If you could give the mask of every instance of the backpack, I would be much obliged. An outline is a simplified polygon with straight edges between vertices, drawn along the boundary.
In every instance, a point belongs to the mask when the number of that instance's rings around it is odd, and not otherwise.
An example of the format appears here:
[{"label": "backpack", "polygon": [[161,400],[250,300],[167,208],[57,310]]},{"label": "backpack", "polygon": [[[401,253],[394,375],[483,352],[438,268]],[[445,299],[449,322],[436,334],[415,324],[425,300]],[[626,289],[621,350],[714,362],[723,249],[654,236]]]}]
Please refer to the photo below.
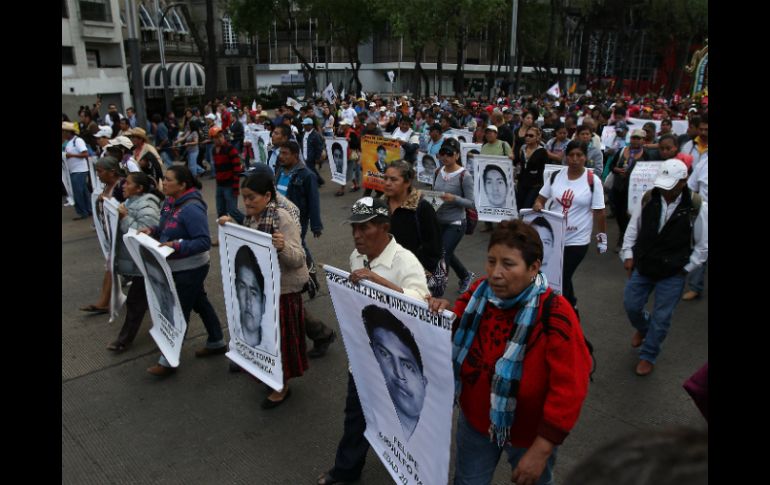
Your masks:
[{"label": "backpack", "polygon": [[[544,332],[548,332],[550,329],[550,317],[552,308],[552,304],[555,293],[552,291],[546,298],[543,303],[543,307],[541,315],[541,320],[544,327]],[[596,360],[594,356],[594,347],[584,334],[584,342],[589,352],[592,362],[591,370],[589,376],[590,381],[593,382],[593,375],[596,369]],[[579,322],[579,315],[578,320]]]},{"label": "backpack", "polygon": [[[471,235],[473,234],[478,223],[478,214],[475,209],[471,209],[465,208],[466,220],[466,224],[465,235]],[[467,170],[466,168],[464,171],[459,174],[460,179],[460,183],[461,193],[462,197],[465,198],[464,194],[463,183],[464,175]],[[441,169],[437,168],[434,174],[434,185],[437,178]]]},{"label": "backpack", "polygon": [[[594,175],[593,170],[589,169],[585,169],[588,171],[587,180],[588,178],[588,184],[592,195],[593,197],[594,189]],[[552,173],[550,177],[550,181],[551,185],[552,186],[558,173],[562,172],[560,171],[562,170],[557,170]]]}]

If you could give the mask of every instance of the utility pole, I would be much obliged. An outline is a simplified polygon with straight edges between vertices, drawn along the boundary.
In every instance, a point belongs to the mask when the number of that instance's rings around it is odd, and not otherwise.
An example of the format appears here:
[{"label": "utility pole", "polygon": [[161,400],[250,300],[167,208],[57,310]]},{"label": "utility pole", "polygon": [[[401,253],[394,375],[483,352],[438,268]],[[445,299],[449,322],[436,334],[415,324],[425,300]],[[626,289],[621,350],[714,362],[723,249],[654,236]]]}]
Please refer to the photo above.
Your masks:
[{"label": "utility pole", "polygon": [[513,88],[514,82],[514,74],[516,67],[516,47],[518,4],[518,0],[513,0],[512,5],[511,41],[510,44],[510,67],[508,79],[509,80],[509,96],[513,96],[514,93],[510,92]]},{"label": "utility pole", "polygon": [[138,32],[138,13],[136,4],[136,0],[125,0],[125,6],[128,35],[126,44],[128,48],[131,67],[131,75],[133,91],[133,103],[136,110],[137,122],[137,126],[146,129],[147,123],[147,112],[145,102],[144,86],[142,72]]},{"label": "utility pole", "polygon": [[161,72],[163,91],[165,103],[165,112],[168,113],[171,109],[171,100],[169,95],[168,84],[169,84],[168,79],[165,58],[163,32],[162,27],[163,17],[160,13],[161,11],[159,3],[159,0],[155,0],[155,7],[157,16],[157,31],[159,50],[161,65]]}]

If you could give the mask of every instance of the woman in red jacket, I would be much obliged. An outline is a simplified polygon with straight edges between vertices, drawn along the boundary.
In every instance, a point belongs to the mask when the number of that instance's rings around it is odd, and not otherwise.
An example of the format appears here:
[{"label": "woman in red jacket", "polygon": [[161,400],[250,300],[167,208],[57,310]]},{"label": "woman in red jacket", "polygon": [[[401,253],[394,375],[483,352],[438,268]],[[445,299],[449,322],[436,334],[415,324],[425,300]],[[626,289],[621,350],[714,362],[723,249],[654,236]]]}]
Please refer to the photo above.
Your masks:
[{"label": "woman in red jacket", "polygon": [[[488,248],[486,267],[487,277],[477,281],[456,302],[453,310],[456,315],[453,343],[453,361],[456,382],[455,391],[460,407],[456,438],[457,448],[454,484],[489,484],[503,450],[507,452],[512,469],[512,480],[520,485],[551,484],[556,450],[574,426],[587,393],[591,360],[579,322],[570,304],[561,296],[553,293],[540,269],[543,254],[542,243],[536,231],[527,224],[516,220],[502,222],[492,234]],[[447,300],[431,299],[431,309],[439,310],[450,306]]]}]

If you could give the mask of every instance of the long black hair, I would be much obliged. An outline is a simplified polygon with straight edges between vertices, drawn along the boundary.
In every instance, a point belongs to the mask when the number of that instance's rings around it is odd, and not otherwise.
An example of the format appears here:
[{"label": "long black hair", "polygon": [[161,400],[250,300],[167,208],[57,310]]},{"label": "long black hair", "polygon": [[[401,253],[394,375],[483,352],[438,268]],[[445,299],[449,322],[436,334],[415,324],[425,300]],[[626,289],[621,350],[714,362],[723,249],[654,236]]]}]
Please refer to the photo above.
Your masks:
[{"label": "long black hair", "polygon": [[164,200],[165,196],[158,188],[155,179],[143,172],[132,172],[128,174],[127,178],[130,178],[133,183],[141,187],[143,193],[150,193],[158,197],[160,201]]},{"label": "long black hair", "polygon": [[188,190],[191,188],[201,189],[202,185],[199,179],[193,175],[187,166],[181,165],[173,165],[166,170],[166,172],[173,172],[176,179],[179,184],[184,184]]}]

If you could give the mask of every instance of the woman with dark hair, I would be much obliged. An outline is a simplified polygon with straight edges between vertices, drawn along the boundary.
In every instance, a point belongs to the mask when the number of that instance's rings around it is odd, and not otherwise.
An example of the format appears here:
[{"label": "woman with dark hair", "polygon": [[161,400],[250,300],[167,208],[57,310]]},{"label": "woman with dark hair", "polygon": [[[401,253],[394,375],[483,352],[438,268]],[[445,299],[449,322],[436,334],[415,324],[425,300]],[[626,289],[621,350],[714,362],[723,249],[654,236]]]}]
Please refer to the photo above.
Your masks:
[{"label": "woman with dark hair", "polygon": [[516,191],[517,206],[518,210],[530,208],[536,199],[539,191],[543,184],[544,171],[546,163],[548,163],[548,153],[541,143],[541,131],[538,127],[534,126],[527,130],[525,137],[525,145],[521,147],[518,155],[518,159],[520,163],[520,174]]},{"label": "woman with dark hair", "polygon": [[520,155],[520,151],[526,142],[526,135],[529,129],[534,126],[539,114],[536,110],[524,112],[521,124],[514,134],[513,153],[515,157],[514,161],[517,165],[521,163]]},{"label": "woman with dark hair", "polygon": [[[310,275],[305,262],[305,253],[302,246],[299,221],[277,203],[277,193],[273,180],[267,172],[256,172],[241,183],[241,192],[246,210],[246,217],[243,225],[272,235],[272,242],[277,251],[281,276],[279,312],[284,386],[282,390],[273,392],[261,403],[262,409],[270,409],[278,406],[290,397],[291,393],[288,383],[289,379],[302,376],[309,367],[306,349],[305,332],[305,320],[301,292]],[[226,222],[234,222],[230,216],[221,216],[217,222],[223,226]]]},{"label": "woman with dark hair", "polygon": [[130,229],[137,229],[158,225],[160,214],[160,205],[165,196],[158,189],[154,179],[142,172],[134,172],[127,176],[123,190],[126,200],[118,207],[119,223],[118,237],[116,244],[115,271],[128,278],[131,282],[126,301],[126,316],[122,327],[116,340],[108,345],[106,349],[117,352],[122,352],[132,343],[138,332],[148,307],[144,278],[128,252],[122,237]]},{"label": "woman with dark hair", "polygon": [[[166,170],[163,190],[166,196],[162,208],[158,225],[145,227],[139,231],[158,239],[162,246],[172,247],[174,251],[167,259],[174,281],[180,305],[189,330],[190,314],[193,309],[198,313],[208,334],[206,345],[195,352],[196,357],[204,357],[226,353],[228,348],[225,343],[219,318],[207,297],[204,285],[210,266],[210,252],[211,242],[207,218],[207,206],[200,192],[201,182],[184,166],[172,166]],[[161,377],[172,374],[176,369],[161,355],[158,364],[147,369],[150,374]]]},{"label": "woman with dark hair", "polygon": [[[548,287],[547,279],[540,269],[544,251],[538,234],[529,224],[515,220],[502,222],[492,233],[487,252],[486,277],[475,282],[454,304],[455,322],[452,357],[455,377],[455,395],[460,407],[456,435],[455,485],[474,483],[490,483],[503,450],[508,454],[514,483],[551,484],[557,449],[575,425],[588,390],[591,359],[577,316],[566,300]],[[431,298],[428,305],[438,312],[451,306],[448,300]]]},{"label": "woman with dark hair", "polygon": [[[399,244],[413,253],[418,259],[426,271],[426,276],[432,275],[436,270],[443,252],[441,230],[436,214],[430,203],[422,198],[421,191],[412,187],[417,175],[408,162],[401,160],[395,160],[388,166],[384,177],[385,181],[383,198],[388,205],[391,219],[391,233]],[[443,289],[435,289],[434,296],[443,296]]]},{"label": "woman with dark hair", "polygon": [[593,171],[585,167],[588,150],[587,144],[577,141],[571,141],[566,148],[568,165],[547,179],[532,208],[536,211],[547,210],[560,211],[564,214],[566,225],[564,248],[562,281],[563,295],[577,311],[577,303],[572,282],[572,276],[587,253],[594,225],[599,232],[596,236],[598,253],[603,254],[607,249],[606,220],[604,206],[604,196],[599,176],[594,175]]}]

